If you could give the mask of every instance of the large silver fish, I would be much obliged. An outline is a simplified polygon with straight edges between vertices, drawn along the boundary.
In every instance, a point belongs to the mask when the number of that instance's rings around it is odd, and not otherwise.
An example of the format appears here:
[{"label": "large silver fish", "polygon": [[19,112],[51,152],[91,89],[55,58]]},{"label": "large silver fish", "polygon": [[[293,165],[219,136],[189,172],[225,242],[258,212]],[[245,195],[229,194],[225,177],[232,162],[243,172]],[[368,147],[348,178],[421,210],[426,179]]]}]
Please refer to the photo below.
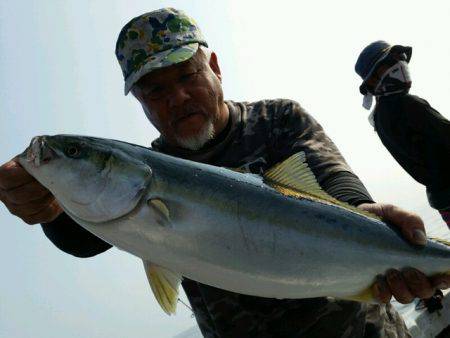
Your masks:
[{"label": "large silver fish", "polygon": [[67,214],[83,227],[107,242],[143,259],[147,275],[157,300],[167,313],[175,312],[179,284],[183,276],[216,287],[244,294],[275,298],[304,298],[326,296],[367,301],[372,299],[371,287],[376,276],[390,268],[414,267],[430,275],[450,272],[450,247],[446,244],[430,240],[424,249],[410,245],[395,231],[376,217],[333,199],[321,189],[307,164],[303,153],[298,153],[270,170],[262,177],[176,158],[135,145],[113,140],[79,136],[59,135],[37,137],[19,158],[22,166],[53,193]]}]

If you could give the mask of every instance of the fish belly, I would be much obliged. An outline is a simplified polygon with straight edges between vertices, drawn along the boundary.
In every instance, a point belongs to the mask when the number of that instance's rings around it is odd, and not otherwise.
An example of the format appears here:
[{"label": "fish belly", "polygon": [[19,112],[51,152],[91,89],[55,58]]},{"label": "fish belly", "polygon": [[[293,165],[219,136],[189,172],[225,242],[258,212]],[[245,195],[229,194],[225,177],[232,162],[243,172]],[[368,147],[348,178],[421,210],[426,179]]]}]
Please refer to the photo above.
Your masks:
[{"label": "fish belly", "polygon": [[[202,283],[239,293],[272,298],[304,298],[324,296],[343,296],[356,294],[371,284],[375,276],[390,267],[395,267],[395,254],[391,257],[385,252],[377,251],[374,246],[369,247],[347,240],[342,235],[333,237],[326,231],[319,231],[330,226],[326,221],[310,217],[299,218],[297,226],[286,226],[282,220],[283,216],[278,216],[279,222],[274,222],[278,218],[255,217],[244,212],[232,213],[220,208],[207,208],[197,205],[188,205],[184,207],[179,207],[172,214],[171,222],[168,226],[154,225],[148,208],[143,207],[131,216],[100,226],[84,225],[96,235],[119,248],[139,257],[165,267],[184,276]],[[345,228],[340,223],[332,224],[336,229]]]}]

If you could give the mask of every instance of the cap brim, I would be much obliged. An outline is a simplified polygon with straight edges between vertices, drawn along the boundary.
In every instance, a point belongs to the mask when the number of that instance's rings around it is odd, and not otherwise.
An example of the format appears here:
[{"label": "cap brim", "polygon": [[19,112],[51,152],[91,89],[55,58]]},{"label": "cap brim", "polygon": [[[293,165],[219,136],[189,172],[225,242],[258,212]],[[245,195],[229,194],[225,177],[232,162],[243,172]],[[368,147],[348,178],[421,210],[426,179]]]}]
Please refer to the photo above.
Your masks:
[{"label": "cap brim", "polygon": [[128,94],[132,87],[140,78],[157,69],[164,68],[176,64],[183,62],[191,58],[198,51],[199,43],[195,42],[170,49],[160,52],[149,57],[138,70],[134,72],[129,75],[125,82],[125,87],[124,91],[126,96]]}]

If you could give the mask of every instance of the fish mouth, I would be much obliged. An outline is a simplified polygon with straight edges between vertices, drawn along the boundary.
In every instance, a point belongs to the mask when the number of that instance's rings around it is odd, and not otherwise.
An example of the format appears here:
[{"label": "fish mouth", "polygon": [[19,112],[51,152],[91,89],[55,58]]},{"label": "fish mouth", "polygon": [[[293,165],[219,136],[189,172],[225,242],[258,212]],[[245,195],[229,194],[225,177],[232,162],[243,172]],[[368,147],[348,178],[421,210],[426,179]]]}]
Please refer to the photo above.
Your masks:
[{"label": "fish mouth", "polygon": [[49,163],[53,159],[57,157],[56,153],[52,150],[48,144],[47,136],[37,136],[32,139],[30,144],[26,150],[18,156],[27,162],[37,168],[42,165]]}]

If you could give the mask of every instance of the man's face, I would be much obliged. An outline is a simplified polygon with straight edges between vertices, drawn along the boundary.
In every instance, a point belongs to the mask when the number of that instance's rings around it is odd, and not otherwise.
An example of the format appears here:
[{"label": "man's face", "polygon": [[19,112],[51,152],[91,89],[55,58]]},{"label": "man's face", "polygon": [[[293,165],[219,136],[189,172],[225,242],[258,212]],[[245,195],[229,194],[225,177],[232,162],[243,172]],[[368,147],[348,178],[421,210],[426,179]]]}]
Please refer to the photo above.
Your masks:
[{"label": "man's face", "polygon": [[215,54],[212,54],[210,62],[201,51],[189,60],[175,65],[153,71],[140,79],[132,89],[132,93],[141,103],[148,118],[161,134],[169,143],[182,147],[194,149],[199,148],[213,137],[223,119],[223,94],[220,81],[220,72]]}]

